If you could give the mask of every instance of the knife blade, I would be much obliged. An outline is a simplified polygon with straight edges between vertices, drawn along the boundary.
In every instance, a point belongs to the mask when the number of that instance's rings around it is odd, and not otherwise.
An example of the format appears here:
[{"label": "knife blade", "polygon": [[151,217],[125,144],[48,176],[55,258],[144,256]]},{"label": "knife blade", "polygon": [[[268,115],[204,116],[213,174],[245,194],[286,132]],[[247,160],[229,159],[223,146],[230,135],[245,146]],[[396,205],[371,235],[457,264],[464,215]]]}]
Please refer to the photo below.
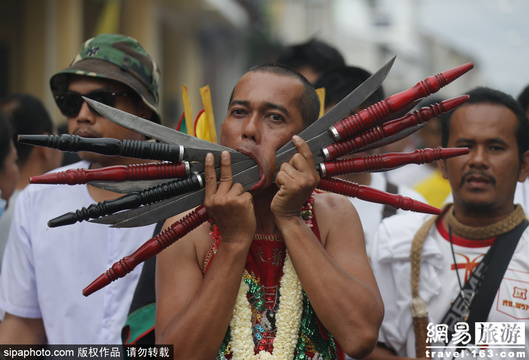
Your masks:
[{"label": "knife blade", "polygon": [[168,127],[155,123],[151,121],[90,99],[86,97],[82,98],[101,115],[110,121],[128,129],[157,140],[170,144],[176,144],[201,149],[207,149],[213,151],[223,151],[236,152],[236,150],[211,142],[192,136]]},{"label": "knife blade", "polygon": [[[305,129],[298,135],[303,139],[307,141],[321,134],[326,133],[329,128],[337,122],[350,115],[376,90],[379,88],[389,72],[397,56],[395,56],[387,62],[387,63],[333,107],[326,113],[316,121]],[[296,149],[292,141],[290,141],[278,150],[276,154],[281,154],[285,153],[289,154],[292,149]],[[317,149],[310,149],[314,151]]]}]

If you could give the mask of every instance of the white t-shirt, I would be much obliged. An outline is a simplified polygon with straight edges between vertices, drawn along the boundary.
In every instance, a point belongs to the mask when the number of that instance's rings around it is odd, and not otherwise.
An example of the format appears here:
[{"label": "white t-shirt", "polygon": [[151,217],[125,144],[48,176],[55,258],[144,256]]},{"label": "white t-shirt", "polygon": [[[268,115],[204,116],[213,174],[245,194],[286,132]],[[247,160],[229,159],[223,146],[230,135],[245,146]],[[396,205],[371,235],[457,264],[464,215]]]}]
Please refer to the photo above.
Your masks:
[{"label": "white t-shirt", "polygon": [[4,250],[6,245],[13,216],[16,200],[21,191],[20,189],[15,189],[9,200],[8,208],[4,212],[0,218],[0,265],[1,263],[1,259],[3,256]]},{"label": "white t-shirt", "polygon": [[[129,274],[87,297],[82,295],[83,289],[120,259],[131,254],[153,235],[154,225],[138,228],[116,228],[84,221],[76,224],[48,229],[47,222],[54,217],[88,206],[94,202],[88,192],[86,185],[40,185],[34,184],[25,188],[18,197],[9,238],[5,251],[0,279],[0,308],[11,314],[21,317],[43,319],[48,343],[53,344],[121,344],[121,329],[126,319],[134,291],[142,268],[142,263]],[[63,171],[70,168],[86,168],[88,163],[80,162],[54,171]]]},{"label": "white t-shirt", "polygon": [[[351,197],[349,198],[357,211],[360,218],[364,233],[368,255],[370,254],[370,245],[377,229],[382,220],[384,205],[382,204],[366,201],[357,198]],[[381,173],[371,173],[371,183],[368,187],[387,192],[387,180],[385,175]],[[426,201],[421,194],[405,185],[398,185],[398,194],[426,203]],[[410,213],[407,210],[397,209],[396,214]]]},{"label": "white t-shirt", "polygon": [[[409,259],[412,239],[419,228],[429,216],[419,214],[411,214],[389,217],[381,225],[373,243],[372,265],[385,305],[385,315],[380,334],[380,340],[394,349],[399,356],[415,357],[415,340],[410,309],[411,296],[410,271],[411,267]],[[460,290],[455,270],[457,266],[463,286],[471,271],[479,263],[493,241],[483,243],[478,246],[473,241],[453,237],[456,266],[454,263],[446,230],[434,224],[430,230],[423,246],[421,262],[421,276],[419,286],[419,293],[428,306],[429,321],[435,324],[439,324]],[[529,302],[527,297],[516,295],[527,290],[529,282],[529,227],[523,234],[509,264],[489,314],[487,322],[525,322],[525,343],[529,345]],[[525,351],[525,357],[529,357],[529,348],[511,350],[507,345],[504,349],[496,349],[491,353],[487,353],[487,358],[500,359],[502,351]]]}]

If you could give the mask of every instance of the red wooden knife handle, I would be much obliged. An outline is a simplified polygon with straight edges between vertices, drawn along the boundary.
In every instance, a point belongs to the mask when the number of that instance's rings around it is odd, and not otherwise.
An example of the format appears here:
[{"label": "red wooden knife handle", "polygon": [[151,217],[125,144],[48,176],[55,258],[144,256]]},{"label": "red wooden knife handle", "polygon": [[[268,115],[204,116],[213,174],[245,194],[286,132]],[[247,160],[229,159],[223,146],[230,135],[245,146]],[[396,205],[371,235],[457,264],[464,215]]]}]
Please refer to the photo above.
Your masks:
[{"label": "red wooden knife handle", "polygon": [[473,68],[473,63],[468,63],[455,68],[427,78],[409,89],[391,96],[365,109],[334,125],[330,129],[337,141],[351,137],[360,132],[381,123],[385,120],[389,118],[392,113],[396,113],[422,98],[436,92]]},{"label": "red wooden knife handle", "polygon": [[208,216],[205,208],[202,204],[192,212],[163,231],[147,241],[131,255],[125,257],[114,264],[111,268],[101,275],[83,290],[83,295],[87,296],[101,289],[117,279],[125,276],[129,273],[139,264],[156,255],[164,249],[178,240],[207,220]]},{"label": "red wooden knife handle", "polygon": [[340,175],[365,172],[372,172],[390,170],[405,165],[413,163],[418,164],[430,163],[439,160],[461,155],[468,154],[469,148],[436,148],[434,149],[426,148],[407,153],[392,153],[363,156],[351,159],[341,160],[336,160],[332,162],[319,163],[319,172],[322,177],[330,177]]},{"label": "red wooden knife handle", "polygon": [[387,138],[413,127],[426,122],[444,113],[452,110],[468,101],[469,97],[465,95],[455,98],[446,100],[439,103],[424,107],[409,114],[401,118],[390,121],[378,126],[374,127],[348,139],[343,140],[330,145],[323,150],[326,161],[338,158],[338,157],[349,154],[385,138]]},{"label": "red wooden knife handle", "polygon": [[419,212],[433,214],[441,214],[441,210],[437,208],[408,197],[396,194],[392,194],[366,186],[336,178],[322,178],[318,186],[319,189],[351,197],[355,197],[363,200],[392,206],[397,209],[409,210]]},{"label": "red wooden knife handle", "polygon": [[385,138],[385,134],[381,126],[376,126],[353,137],[340,141],[334,143],[322,149],[326,162],[340,157],[349,154],[353,153],[371,144],[379,141]]},{"label": "red wooden knife handle", "polygon": [[127,166],[121,165],[107,167],[99,169],[72,169],[61,172],[52,173],[35,176],[30,178],[30,183],[35,184],[66,184],[70,185],[85,184],[91,181],[116,181],[139,180],[146,180],[168,178],[179,178],[187,176],[189,171],[189,166],[187,162],[179,163],[141,164],[135,164]]}]

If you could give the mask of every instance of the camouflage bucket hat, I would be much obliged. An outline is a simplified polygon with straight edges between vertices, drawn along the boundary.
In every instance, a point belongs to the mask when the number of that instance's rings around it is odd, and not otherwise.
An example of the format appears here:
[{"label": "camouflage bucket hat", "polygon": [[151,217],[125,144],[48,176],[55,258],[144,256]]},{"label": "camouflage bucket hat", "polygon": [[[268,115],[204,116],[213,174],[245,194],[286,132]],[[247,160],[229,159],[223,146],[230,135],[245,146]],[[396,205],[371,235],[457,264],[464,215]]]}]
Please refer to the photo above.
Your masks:
[{"label": "camouflage bucket hat", "polygon": [[127,36],[116,34],[102,34],[85,41],[79,53],[68,67],[52,76],[50,80],[50,86],[54,95],[67,90],[70,74],[104,78],[117,81],[130,87],[154,113],[152,120],[159,123],[161,122],[160,114],[158,108],[159,96],[158,92],[159,70],[156,64],[149,55],[135,39]]}]

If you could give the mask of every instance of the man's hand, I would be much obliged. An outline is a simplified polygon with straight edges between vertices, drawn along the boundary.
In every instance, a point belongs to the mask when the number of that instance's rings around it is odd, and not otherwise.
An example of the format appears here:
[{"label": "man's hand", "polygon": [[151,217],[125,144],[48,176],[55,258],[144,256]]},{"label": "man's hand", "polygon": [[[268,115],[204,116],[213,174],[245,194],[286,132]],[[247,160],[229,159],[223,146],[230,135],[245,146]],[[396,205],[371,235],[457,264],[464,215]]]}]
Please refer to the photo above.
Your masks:
[{"label": "man's hand", "polygon": [[271,210],[276,218],[281,217],[299,217],[302,207],[318,184],[319,184],[320,178],[316,168],[311,150],[303,139],[295,134],[293,141],[299,151],[297,152],[288,163],[282,164],[279,171],[276,176],[275,182],[279,189],[271,204]]},{"label": "man's hand", "polygon": [[220,177],[218,187],[214,163],[214,156],[210,153],[206,156],[204,172],[205,176],[205,196],[204,205],[211,220],[219,227],[223,240],[227,242],[239,239],[252,239],[256,230],[256,222],[253,204],[253,197],[249,192],[245,192],[241,184],[237,183],[233,184],[231,164],[231,158],[229,152],[224,151],[221,155],[221,164]]}]

